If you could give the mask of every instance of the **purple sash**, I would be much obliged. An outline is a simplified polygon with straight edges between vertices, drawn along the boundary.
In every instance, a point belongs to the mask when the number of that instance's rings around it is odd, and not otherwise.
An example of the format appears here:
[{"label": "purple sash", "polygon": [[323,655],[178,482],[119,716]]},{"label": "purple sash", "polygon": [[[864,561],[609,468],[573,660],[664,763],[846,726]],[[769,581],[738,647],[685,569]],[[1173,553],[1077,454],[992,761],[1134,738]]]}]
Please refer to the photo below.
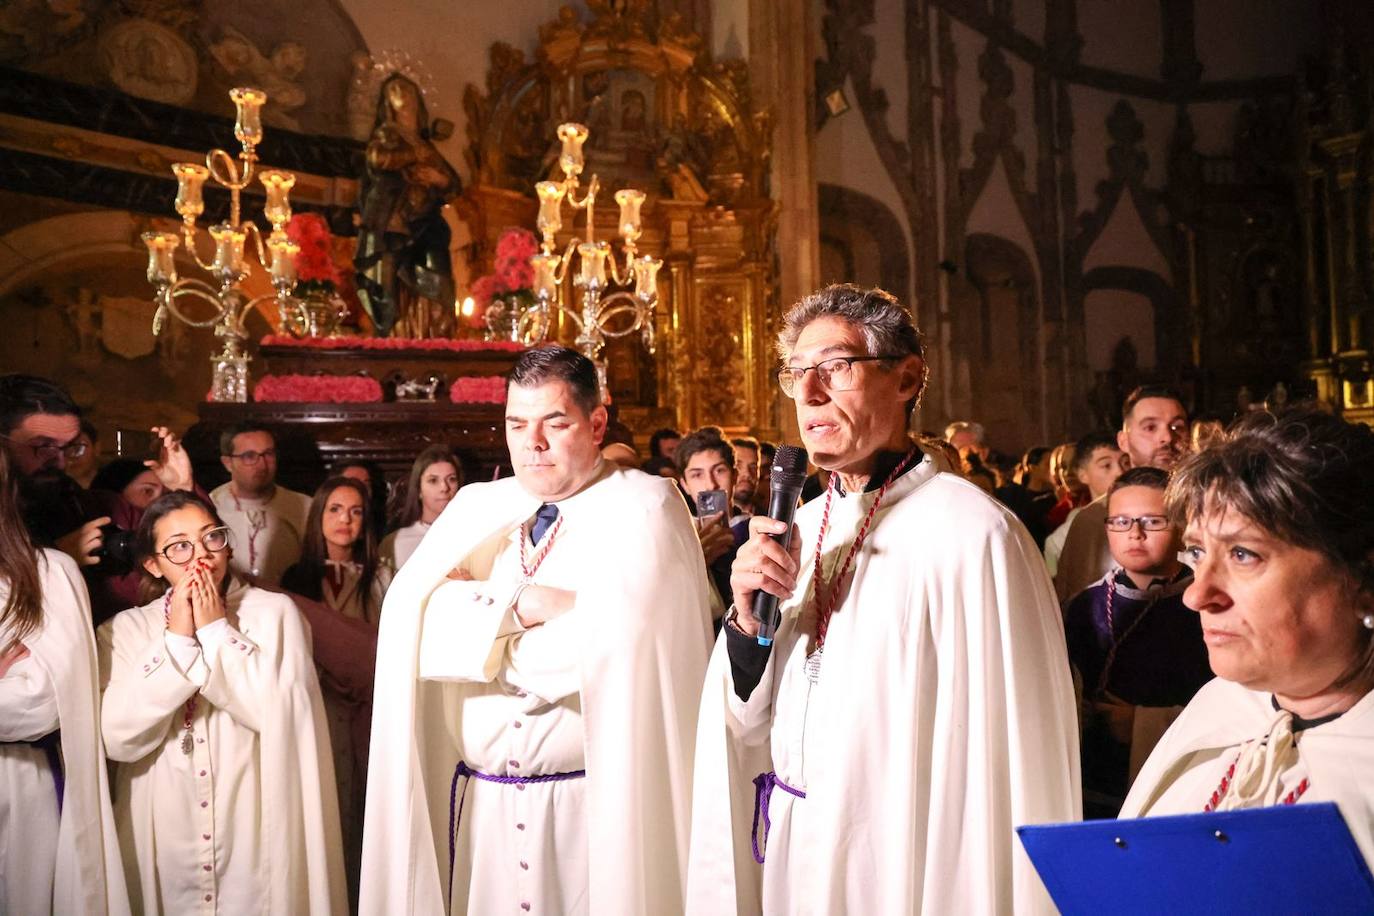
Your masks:
[{"label": "purple sash", "polygon": [[[780,779],[774,771],[758,775],[753,782],[756,790],[751,840],[754,859],[759,865],[764,863],[764,849],[771,826],[769,806],[773,788],[778,787],[798,798],[805,799],[806,793],[787,784]],[[764,824],[761,844],[759,832],[760,814]]]},{"label": "purple sash", "polygon": [[[488,782],[505,785],[525,785],[563,781],[586,776],[586,770],[535,776],[498,776],[480,772],[468,767],[465,762],[459,761],[455,769],[450,791],[448,898],[447,912],[451,910],[452,877],[455,863],[457,831],[461,824],[462,809],[465,801],[467,787],[472,778]],[[466,777],[461,795],[458,792],[459,779]]]}]

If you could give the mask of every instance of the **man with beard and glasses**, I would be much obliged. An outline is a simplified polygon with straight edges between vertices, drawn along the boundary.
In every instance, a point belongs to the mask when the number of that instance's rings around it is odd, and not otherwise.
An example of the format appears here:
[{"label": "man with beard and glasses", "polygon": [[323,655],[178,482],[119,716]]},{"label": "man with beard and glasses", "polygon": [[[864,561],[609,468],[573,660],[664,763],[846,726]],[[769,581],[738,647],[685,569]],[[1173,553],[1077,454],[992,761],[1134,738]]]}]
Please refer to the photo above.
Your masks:
[{"label": "man with beard and glasses", "polygon": [[[68,461],[83,458],[90,446],[83,436],[81,410],[63,388],[44,378],[23,374],[0,375],[0,438],[18,478],[22,514],[34,543],[54,548],[70,556],[83,570],[91,598],[93,617],[97,624],[114,613],[138,602],[139,572],[105,541],[115,530],[131,534],[143,512],[118,494],[84,489],[66,473]],[[160,458],[144,462],[166,490],[194,490],[190,459],[176,435],[164,426],[152,430],[162,441]]]},{"label": "man with beard and glasses", "polygon": [[[1128,395],[1123,405],[1123,426],[1117,436],[1117,444],[1127,455],[1130,467],[1154,467],[1169,473],[1188,452],[1189,418],[1181,397],[1171,389],[1161,386],[1140,386]],[[1106,499],[1104,495],[1083,508],[1073,520],[1065,540],[1055,577],[1056,591],[1061,602],[1071,599],[1080,591],[1098,581],[1111,569],[1113,563],[1105,529]]]}]

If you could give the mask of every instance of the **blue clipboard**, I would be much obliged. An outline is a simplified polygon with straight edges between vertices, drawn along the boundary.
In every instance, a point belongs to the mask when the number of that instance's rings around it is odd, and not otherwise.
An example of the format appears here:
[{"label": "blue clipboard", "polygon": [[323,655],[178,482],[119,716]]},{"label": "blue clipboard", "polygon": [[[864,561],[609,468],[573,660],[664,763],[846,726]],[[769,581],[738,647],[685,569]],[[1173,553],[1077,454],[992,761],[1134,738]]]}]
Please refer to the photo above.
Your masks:
[{"label": "blue clipboard", "polygon": [[1065,914],[1153,914],[1283,913],[1374,914],[1374,879],[1335,803],[1315,803],[1215,813],[1021,827],[1016,831],[1058,909]]}]

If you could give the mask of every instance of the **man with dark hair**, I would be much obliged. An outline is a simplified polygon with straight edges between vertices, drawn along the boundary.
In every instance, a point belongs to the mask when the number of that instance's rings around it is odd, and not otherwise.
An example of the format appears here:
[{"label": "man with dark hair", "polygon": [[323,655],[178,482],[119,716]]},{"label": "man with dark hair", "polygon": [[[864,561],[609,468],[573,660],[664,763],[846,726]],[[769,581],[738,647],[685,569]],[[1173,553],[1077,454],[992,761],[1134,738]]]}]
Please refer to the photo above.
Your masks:
[{"label": "man with dark hair", "polygon": [[750,436],[739,436],[731,439],[730,443],[735,453],[735,467],[736,481],[731,496],[733,505],[732,522],[746,520],[757,511],[756,498],[761,454],[758,440]]},{"label": "man with dark hair", "polygon": [[649,459],[662,458],[673,460],[681,440],[681,435],[677,430],[669,428],[660,428],[651,435],[649,443]]},{"label": "man with dark hair", "polygon": [[[142,513],[117,494],[83,489],[66,473],[68,460],[84,457],[90,446],[82,440],[82,412],[64,389],[47,379],[23,374],[0,375],[0,438],[15,468],[26,526],[37,544],[57,548],[82,566],[90,593],[95,623],[138,602],[139,573],[119,557],[106,557],[105,525],[132,532]],[[164,445],[159,460],[144,461],[167,490],[193,490],[190,460],[177,437],[163,426],[152,429]]]},{"label": "man with dark hair", "polygon": [[599,453],[608,415],[599,400],[595,367],[586,357],[564,346],[545,346],[522,353],[508,378],[505,427],[514,477],[463,487],[395,579],[383,605],[374,704],[387,715],[373,724],[360,909],[362,914],[409,912],[670,913],[682,910],[696,707],[710,639],[707,579],[692,521],[673,482],[611,465]]},{"label": "man with dark hair", "polygon": [[278,456],[274,434],[260,424],[245,422],[225,428],[220,437],[221,462],[232,479],[211,492],[210,497],[224,523],[233,533],[233,551],[230,562],[234,572],[259,585],[277,586],[284,572],[300,559],[312,497],[276,485]]},{"label": "man with dark hair", "polygon": [[[706,678],[699,725],[689,897],[691,912],[1002,913],[1049,910],[1052,904],[1015,838],[1014,826],[1077,818],[1077,727],[1061,622],[1047,574],[1025,530],[1006,508],[938,465],[907,434],[926,376],[922,342],[908,310],[888,293],[841,284],[808,295],[786,314],[779,337],[781,389],[792,399],[810,461],[831,474],[827,495],[799,508],[789,550],[771,538],[786,531],[784,523],[756,514],[731,572],[733,603]],[[751,608],[759,589],[779,598],[776,632],[762,644]],[[772,833],[751,843],[752,807]]]},{"label": "man with dark hair", "polygon": [[[1132,391],[1123,402],[1123,425],[1117,436],[1117,445],[1126,453],[1130,467],[1155,467],[1169,473],[1187,451],[1189,430],[1188,412],[1179,395],[1171,389],[1161,386],[1141,386]],[[1104,525],[1106,514],[1105,498],[1099,498],[1085,507],[1074,519],[1066,537],[1055,578],[1056,591],[1062,603],[1104,575],[1112,566]]]},{"label": "man with dark hair", "polygon": [[696,515],[703,556],[719,598],[719,603],[713,601],[712,617],[718,620],[731,600],[730,571],[738,548],[748,537],[747,519],[731,523],[728,510],[701,516],[697,501],[699,494],[714,490],[724,491],[727,504],[736,484],[736,450],[724,440],[718,427],[708,426],[694,431],[680,441],[675,458],[690,510]]}]

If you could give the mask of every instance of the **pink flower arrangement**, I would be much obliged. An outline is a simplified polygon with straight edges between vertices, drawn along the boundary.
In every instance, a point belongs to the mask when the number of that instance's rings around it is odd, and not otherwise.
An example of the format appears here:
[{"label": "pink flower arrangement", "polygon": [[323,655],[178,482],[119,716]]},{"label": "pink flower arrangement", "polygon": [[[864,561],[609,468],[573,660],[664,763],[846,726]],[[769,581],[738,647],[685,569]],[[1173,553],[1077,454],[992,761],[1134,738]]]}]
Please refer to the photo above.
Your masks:
[{"label": "pink flower arrangement", "polygon": [[255,401],[274,403],[374,403],[383,401],[382,387],[375,379],[365,376],[296,375],[268,375],[262,376],[255,387],[253,395]]},{"label": "pink flower arrangement", "polygon": [[317,213],[306,212],[293,215],[286,227],[286,235],[300,247],[295,259],[298,278],[298,292],[308,292],[312,289],[327,292],[334,292],[338,286],[339,270],[333,259],[333,239],[325,219]]},{"label": "pink flower arrangement", "polygon": [[262,337],[260,344],[264,346],[330,350],[341,349],[353,349],[387,351],[412,350],[462,352],[496,351],[517,352],[524,350],[525,346],[517,342],[468,340],[437,338],[387,338],[365,337],[298,338],[275,334]]},{"label": "pink flower arrangement", "polygon": [[473,281],[468,291],[477,306],[468,320],[470,327],[486,328],[485,312],[493,300],[504,297],[532,301],[533,269],[530,260],[540,249],[536,236],[525,228],[509,227],[502,232],[497,242],[493,273],[482,276]]},{"label": "pink flower arrangement", "polygon": [[450,399],[453,403],[470,404],[474,403],[485,404],[503,404],[506,399],[506,378],[499,376],[480,377],[474,376],[463,376],[455,379],[450,387]]}]

